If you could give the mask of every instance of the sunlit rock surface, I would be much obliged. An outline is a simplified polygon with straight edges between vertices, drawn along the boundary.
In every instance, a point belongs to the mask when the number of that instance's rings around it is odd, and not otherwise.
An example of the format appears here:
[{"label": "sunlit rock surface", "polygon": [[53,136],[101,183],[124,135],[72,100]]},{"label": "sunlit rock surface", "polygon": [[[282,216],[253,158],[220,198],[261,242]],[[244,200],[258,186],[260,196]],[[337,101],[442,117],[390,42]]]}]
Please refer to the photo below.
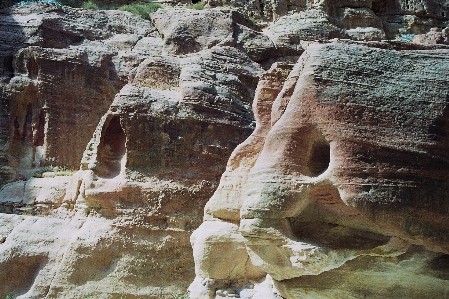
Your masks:
[{"label": "sunlit rock surface", "polygon": [[[239,4],[200,11],[168,5],[145,20],[126,12],[83,10],[44,4],[0,9],[0,265],[0,297],[29,298],[171,298],[185,295],[190,284],[190,298],[242,298],[263,299],[300,298],[311,294],[325,298],[443,297],[447,288],[447,224],[446,175],[447,46],[447,5],[443,2],[387,3],[383,1],[335,1],[259,2],[256,8],[249,0],[242,11]],[[352,42],[348,40],[377,41],[398,38],[401,42]]]},{"label": "sunlit rock surface", "polygon": [[[198,281],[210,280],[203,287],[202,294],[217,293],[232,281],[246,280],[250,281],[264,274],[254,270],[255,266],[269,275],[278,294],[287,298],[302,298],[311,294],[320,298],[395,298],[399,297],[420,298],[426,294],[443,298],[449,289],[447,264],[435,264],[447,259],[449,251],[448,184],[447,128],[449,50],[419,51],[386,50],[355,44],[311,44],[287,77],[273,76],[285,70],[276,65],[260,79],[254,104],[257,126],[253,134],[233,152],[218,188],[205,207],[205,220],[191,237],[195,257],[197,278],[190,288],[198,288]],[[241,248],[245,248],[251,263],[230,273],[225,265],[246,258]],[[385,284],[379,281],[378,276],[407,277],[403,279],[385,279]],[[194,298],[208,298],[204,294]],[[217,260],[218,251],[222,257]]]}]

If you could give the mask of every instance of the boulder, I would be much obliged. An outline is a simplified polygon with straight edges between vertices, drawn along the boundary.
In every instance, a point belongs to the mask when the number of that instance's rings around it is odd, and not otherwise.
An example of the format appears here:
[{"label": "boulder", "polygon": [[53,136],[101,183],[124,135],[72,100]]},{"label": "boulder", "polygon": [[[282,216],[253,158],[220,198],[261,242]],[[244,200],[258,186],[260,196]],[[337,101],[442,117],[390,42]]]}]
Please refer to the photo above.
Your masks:
[{"label": "boulder", "polygon": [[[161,9],[151,15],[151,17],[164,39],[164,51],[168,54],[178,55],[198,52],[198,51],[211,48],[216,45],[225,46],[234,46],[242,50],[247,53],[249,57],[255,61],[261,61],[282,56],[284,54],[278,52],[276,47],[255,23],[242,14],[235,10],[227,8],[227,9],[196,10],[174,9]],[[172,22],[175,18],[178,22]]]}]

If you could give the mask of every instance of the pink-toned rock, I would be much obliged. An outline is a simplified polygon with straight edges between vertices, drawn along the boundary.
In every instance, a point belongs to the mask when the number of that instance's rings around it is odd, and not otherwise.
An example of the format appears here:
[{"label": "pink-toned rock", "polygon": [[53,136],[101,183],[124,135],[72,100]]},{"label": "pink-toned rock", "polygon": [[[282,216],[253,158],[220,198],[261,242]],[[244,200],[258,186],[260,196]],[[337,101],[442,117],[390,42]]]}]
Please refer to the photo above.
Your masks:
[{"label": "pink-toned rock", "polygon": [[427,44],[444,44],[449,45],[449,28],[445,28],[442,32],[438,28],[434,28],[434,29],[427,33],[413,36],[412,41],[412,42],[416,43]]},{"label": "pink-toned rock", "polygon": [[[348,294],[357,298],[358,288],[351,284],[351,268],[365,267],[353,277],[365,277],[361,292],[380,298],[387,295],[390,284],[397,284],[397,293],[410,298],[420,298],[425,291],[443,297],[449,285],[441,276],[441,267],[430,273],[423,269],[431,266],[435,260],[448,258],[447,181],[448,168],[446,151],[447,139],[447,82],[449,50],[419,51],[383,50],[365,46],[333,43],[327,45],[314,44],[309,47],[290,74],[272,106],[271,123],[264,134],[254,134],[233,153],[219,187],[205,208],[205,221],[193,235],[207,234],[208,242],[192,237],[198,280],[210,279],[220,281],[219,270],[210,266],[214,250],[222,246],[220,236],[226,236],[226,229],[213,233],[214,220],[238,224],[252,264],[268,273],[274,280],[274,286],[285,298],[301,298],[306,293],[315,292],[324,298],[347,298]],[[385,282],[386,290],[377,284],[378,270],[385,275],[397,275],[402,271],[391,264],[391,258],[407,261],[418,259],[427,266],[412,265],[415,287],[407,288],[408,282]],[[338,290],[327,292],[320,287],[322,279],[327,282],[332,275],[339,275],[344,283]],[[233,261],[234,253],[227,251],[223,257]],[[263,110],[258,116],[259,121],[267,118]],[[228,227],[228,234],[235,233],[235,229]],[[421,69],[421,75],[416,75],[415,68]]]}]

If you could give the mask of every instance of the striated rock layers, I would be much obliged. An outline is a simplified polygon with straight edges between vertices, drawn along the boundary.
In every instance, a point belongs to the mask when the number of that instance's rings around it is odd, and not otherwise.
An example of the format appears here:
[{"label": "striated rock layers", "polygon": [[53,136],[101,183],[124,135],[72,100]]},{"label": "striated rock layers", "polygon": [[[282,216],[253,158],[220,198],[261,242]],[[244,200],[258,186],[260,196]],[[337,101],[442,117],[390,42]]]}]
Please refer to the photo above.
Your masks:
[{"label": "striated rock layers", "polygon": [[190,287],[192,298],[211,298],[224,292],[242,293],[242,282],[259,279],[267,274],[276,292],[270,294],[253,291],[253,298],[310,298],[402,298],[445,297],[449,289],[449,216],[448,183],[449,167],[448,144],[449,50],[400,51],[380,49],[358,44],[331,43],[310,45],[286,78],[286,65],[276,64],[259,81],[254,103],[257,125],[252,135],[233,152],[218,188],[205,207],[205,221],[191,236],[197,277]]},{"label": "striated rock layers", "polygon": [[[414,14],[415,8],[405,11],[379,10],[380,1],[323,1],[302,6],[300,13],[285,16],[263,28],[234,8],[197,10],[175,8],[159,10],[147,21],[126,12],[85,10],[42,4],[0,10],[0,291],[0,297],[27,298],[169,298],[185,292],[190,282],[191,297],[200,298],[237,296],[252,298],[302,297],[304,293],[330,298],[441,296],[447,288],[447,267],[446,126],[448,57],[445,45],[447,18],[438,11],[429,16],[429,26],[416,26],[415,43],[391,42],[312,44],[317,39],[327,42],[332,38],[376,40],[412,32],[402,25],[388,31],[381,14]],[[386,274],[397,277],[383,282],[382,288],[374,277]]]},{"label": "striated rock layers", "polygon": [[[0,255],[0,297],[11,296],[21,298],[82,298],[87,297],[168,298],[185,291],[194,277],[194,262],[188,236],[201,224],[203,207],[216,188],[231,151],[252,132],[254,119],[251,105],[262,67],[247,56],[252,46],[237,46],[231,12],[222,12],[216,22],[229,23],[222,35],[215,34],[213,38],[226,40],[229,44],[208,44],[183,51],[182,56],[174,56],[152,22],[118,11],[89,11],[41,4],[3,10],[0,19],[2,26],[2,105],[2,145],[0,205],[2,212],[22,215],[2,215]],[[246,32],[247,27],[242,24],[237,27]],[[254,25],[252,31],[261,32]],[[241,44],[248,39],[240,38]]]},{"label": "striated rock layers", "polygon": [[268,22],[280,22],[277,26],[282,26],[286,32],[294,33],[297,37],[314,37],[318,39],[333,37],[342,37],[361,40],[370,40],[393,39],[399,35],[408,34],[420,34],[427,32],[436,27],[447,27],[449,19],[449,5],[448,1],[424,0],[298,0],[259,0],[251,1],[229,0],[205,0],[209,7],[232,6],[242,10],[256,19]]}]

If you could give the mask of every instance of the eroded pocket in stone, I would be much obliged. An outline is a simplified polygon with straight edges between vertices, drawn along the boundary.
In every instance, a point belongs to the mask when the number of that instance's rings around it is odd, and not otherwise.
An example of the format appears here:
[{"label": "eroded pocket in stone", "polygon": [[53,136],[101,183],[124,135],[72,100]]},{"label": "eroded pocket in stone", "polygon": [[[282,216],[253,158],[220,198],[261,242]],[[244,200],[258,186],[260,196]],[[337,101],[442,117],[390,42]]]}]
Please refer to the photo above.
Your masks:
[{"label": "eroded pocket in stone", "polygon": [[126,152],[126,136],[124,131],[121,126],[119,116],[114,116],[107,124],[103,130],[99,146],[98,147],[98,161],[97,174],[102,177],[111,178],[120,174],[123,159]]},{"label": "eroded pocket in stone", "polygon": [[308,157],[308,161],[306,166],[310,176],[315,177],[320,175],[325,172],[328,168],[330,163],[331,155],[330,153],[331,151],[329,142],[327,141],[322,133],[315,129],[313,129],[310,135],[310,145]]}]

